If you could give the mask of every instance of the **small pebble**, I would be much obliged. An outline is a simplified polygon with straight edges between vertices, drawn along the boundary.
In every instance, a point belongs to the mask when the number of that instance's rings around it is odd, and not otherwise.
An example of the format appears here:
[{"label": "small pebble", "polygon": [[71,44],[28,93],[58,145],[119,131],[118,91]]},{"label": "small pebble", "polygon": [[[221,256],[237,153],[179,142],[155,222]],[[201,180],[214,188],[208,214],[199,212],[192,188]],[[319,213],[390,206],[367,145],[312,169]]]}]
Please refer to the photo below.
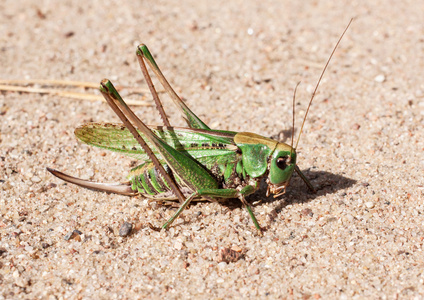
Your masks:
[{"label": "small pebble", "polygon": [[1,185],[1,189],[5,191],[12,189],[14,187],[7,181],[6,181]]},{"label": "small pebble", "polygon": [[365,206],[370,209],[374,207],[375,206],[374,202],[367,202],[366,201]]},{"label": "small pebble", "polygon": [[375,81],[380,83],[384,82],[386,78],[385,79],[385,75],[381,74],[379,75],[377,75],[374,79]]},{"label": "small pebble", "polygon": [[22,288],[24,288],[29,285],[30,285],[30,280],[28,278],[22,277],[18,277],[17,279],[16,277],[15,284],[18,286]]},{"label": "small pebble", "polygon": [[57,184],[53,183],[49,183],[47,186],[47,189],[49,189],[57,187]]},{"label": "small pebble", "polygon": [[231,249],[232,250],[236,252],[241,253],[242,252],[242,248],[238,247],[240,246],[234,245],[233,245]]},{"label": "small pebble", "polygon": [[313,213],[311,209],[310,208],[306,208],[302,210],[301,213],[303,216],[308,216],[312,217],[313,215]]},{"label": "small pebble", "polygon": [[222,248],[219,254],[218,261],[219,263],[223,262],[227,263],[239,261],[238,260],[243,257],[243,253],[241,253],[229,248]]},{"label": "small pebble", "polygon": [[36,176],[32,176],[34,177],[31,177],[31,181],[34,183],[38,183],[42,181],[40,177]]},{"label": "small pebble", "polygon": [[12,274],[12,275],[14,278],[18,278],[19,276],[20,275],[18,270],[15,270]]},{"label": "small pebble", "polygon": [[200,226],[196,225],[193,225],[191,229],[193,231],[199,231],[200,230]]},{"label": "small pebble", "polygon": [[80,241],[81,239],[80,234],[81,236],[82,232],[78,230],[74,230],[69,232],[65,235],[64,239],[66,240],[75,239]]},{"label": "small pebble", "polygon": [[360,129],[360,125],[356,123],[352,125],[352,129],[355,130],[359,130]]},{"label": "small pebble", "polygon": [[50,248],[50,244],[43,242],[42,244],[41,242],[41,247],[44,249],[48,248],[49,246]]},{"label": "small pebble", "polygon": [[176,241],[174,244],[174,248],[178,250],[181,250],[183,246],[182,242],[180,241]]},{"label": "small pebble", "polygon": [[125,237],[129,235],[130,235],[131,232],[133,228],[133,226],[132,224],[128,222],[124,222],[121,226],[119,230],[119,234],[121,237]]}]

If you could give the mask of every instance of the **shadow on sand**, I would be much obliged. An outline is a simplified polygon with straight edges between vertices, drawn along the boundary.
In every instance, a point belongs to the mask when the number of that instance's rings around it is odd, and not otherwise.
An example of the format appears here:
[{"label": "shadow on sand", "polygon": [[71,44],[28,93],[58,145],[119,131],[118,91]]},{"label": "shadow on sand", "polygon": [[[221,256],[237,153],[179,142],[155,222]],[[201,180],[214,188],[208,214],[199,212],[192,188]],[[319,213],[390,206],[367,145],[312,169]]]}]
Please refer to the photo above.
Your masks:
[{"label": "shadow on sand", "polygon": [[[319,171],[301,170],[311,182],[317,192],[313,193],[308,189],[306,185],[297,174],[294,174],[286,193],[278,198],[274,198],[273,196],[265,197],[267,188],[266,183],[262,182],[259,190],[247,198],[249,203],[259,203],[255,206],[259,206],[264,203],[279,202],[269,215],[269,219],[263,229],[267,230],[288,204],[305,203],[312,201],[316,198],[329,194],[333,194],[340,190],[353,186],[357,181],[343,176],[324,171]],[[222,204],[230,209],[241,208],[241,203],[239,200],[235,199]]]}]

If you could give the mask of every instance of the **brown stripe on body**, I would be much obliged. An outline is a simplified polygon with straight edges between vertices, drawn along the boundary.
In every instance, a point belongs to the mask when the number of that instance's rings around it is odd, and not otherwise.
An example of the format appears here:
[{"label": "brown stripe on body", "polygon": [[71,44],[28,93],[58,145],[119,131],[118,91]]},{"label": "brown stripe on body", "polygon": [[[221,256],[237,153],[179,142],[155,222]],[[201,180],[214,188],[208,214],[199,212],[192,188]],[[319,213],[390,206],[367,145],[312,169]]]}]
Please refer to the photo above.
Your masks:
[{"label": "brown stripe on body", "polygon": [[150,178],[149,168],[145,168],[143,173],[142,176],[144,176],[144,179],[150,191],[156,194],[160,193],[156,189],[151,182],[151,176]]},{"label": "brown stripe on body", "polygon": [[[164,180],[162,176],[159,171],[158,171],[156,167],[153,167],[155,178],[156,176],[156,181],[157,181],[161,188],[164,192],[168,192],[170,189],[165,185]],[[164,166],[165,170],[168,171],[167,168],[168,170],[167,166]]]}]

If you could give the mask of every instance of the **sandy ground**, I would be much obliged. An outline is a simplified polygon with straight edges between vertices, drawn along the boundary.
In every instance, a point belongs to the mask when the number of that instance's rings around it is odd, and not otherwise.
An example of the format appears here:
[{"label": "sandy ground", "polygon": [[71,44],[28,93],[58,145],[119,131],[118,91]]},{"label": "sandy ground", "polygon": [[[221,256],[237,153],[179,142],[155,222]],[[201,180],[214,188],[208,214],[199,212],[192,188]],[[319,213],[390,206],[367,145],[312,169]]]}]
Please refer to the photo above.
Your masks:
[{"label": "sandy ground", "polygon": [[[135,58],[135,46],[142,42],[148,45],[168,79],[196,113],[214,128],[251,132],[288,139],[290,134],[293,89],[298,81],[302,81],[297,94],[297,133],[312,90],[335,43],[351,18],[355,18],[332,61],[310,113],[299,146],[298,164],[319,190],[314,196],[295,175],[286,194],[276,199],[266,198],[264,188],[248,200],[264,200],[253,208],[261,225],[267,229],[262,237],[258,236],[246,211],[235,201],[228,204],[198,203],[188,208],[168,231],[156,232],[146,226],[147,222],[159,227],[176,210],[160,206],[149,206],[146,199],[94,192],[58,180],[45,170],[49,166],[86,179],[109,182],[122,181],[133,164],[132,159],[81,144],[73,135],[74,127],[90,121],[118,122],[117,118],[104,102],[69,99],[50,95],[2,92],[0,101],[0,299],[35,299],[240,298],[259,296],[265,298],[411,299],[424,297],[424,184],[422,175],[424,170],[424,6],[422,1],[387,2],[383,1],[186,1],[176,6],[174,1],[136,2],[106,1],[6,1],[0,3],[1,79],[53,79],[98,82],[106,76],[119,85],[146,88]],[[161,124],[154,107],[137,106],[133,109],[147,124]],[[172,103],[164,98],[172,124],[184,125]],[[126,237],[119,236],[119,229],[125,221],[135,225],[133,233]],[[234,262],[224,262],[221,254],[228,247],[238,254]],[[150,100],[150,95],[130,94],[127,98]],[[77,89],[81,93],[94,93],[90,90]]]}]

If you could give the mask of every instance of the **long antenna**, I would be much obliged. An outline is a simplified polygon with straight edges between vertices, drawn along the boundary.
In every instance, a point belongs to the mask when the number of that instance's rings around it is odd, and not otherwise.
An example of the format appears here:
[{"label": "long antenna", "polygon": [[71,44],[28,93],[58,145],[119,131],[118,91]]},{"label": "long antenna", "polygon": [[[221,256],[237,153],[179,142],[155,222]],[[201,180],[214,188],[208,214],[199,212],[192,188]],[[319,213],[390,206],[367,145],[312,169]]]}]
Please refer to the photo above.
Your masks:
[{"label": "long antenna", "polygon": [[296,86],[294,90],[293,96],[292,111],[293,109],[292,122],[292,128],[291,143],[290,147],[291,147],[289,159],[291,159],[292,154],[293,150],[294,139],[295,121],[295,101],[296,93],[297,89],[301,82],[299,81]]},{"label": "long antenna", "polygon": [[320,76],[315,88],[311,97],[311,99],[307,108],[305,116],[300,130],[295,149],[297,149],[298,144],[300,139],[306,119],[307,116],[313,100],[314,98],[320,83],[327,68],[331,59],[344,35],[349,27],[353,20],[353,18],[352,18],[337,42],[328,60],[327,61],[325,66]]}]

